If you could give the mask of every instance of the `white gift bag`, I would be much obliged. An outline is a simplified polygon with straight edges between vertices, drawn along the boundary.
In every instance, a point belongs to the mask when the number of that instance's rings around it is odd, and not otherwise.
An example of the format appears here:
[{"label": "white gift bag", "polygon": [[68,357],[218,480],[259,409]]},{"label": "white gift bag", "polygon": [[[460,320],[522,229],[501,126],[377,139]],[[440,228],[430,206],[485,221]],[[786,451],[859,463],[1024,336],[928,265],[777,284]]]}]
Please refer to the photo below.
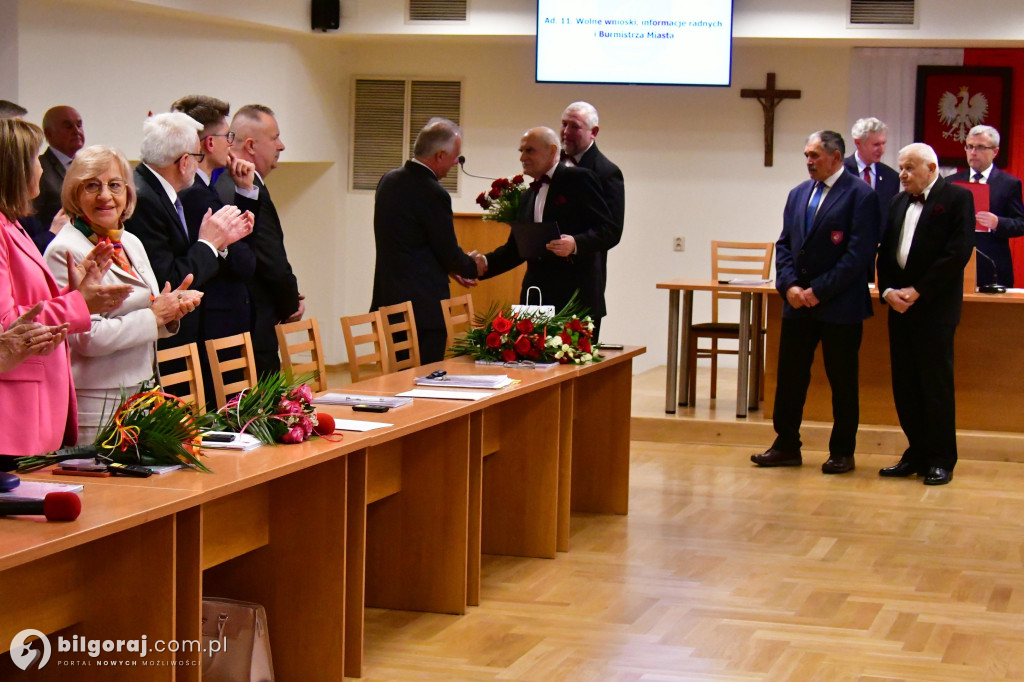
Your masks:
[{"label": "white gift bag", "polygon": [[[553,317],[556,313],[554,305],[542,305],[542,293],[539,287],[532,286],[527,289],[526,300],[526,304],[514,305],[511,307],[512,315],[542,316],[548,318]],[[537,293],[537,305],[531,304],[531,293],[535,290]]]}]

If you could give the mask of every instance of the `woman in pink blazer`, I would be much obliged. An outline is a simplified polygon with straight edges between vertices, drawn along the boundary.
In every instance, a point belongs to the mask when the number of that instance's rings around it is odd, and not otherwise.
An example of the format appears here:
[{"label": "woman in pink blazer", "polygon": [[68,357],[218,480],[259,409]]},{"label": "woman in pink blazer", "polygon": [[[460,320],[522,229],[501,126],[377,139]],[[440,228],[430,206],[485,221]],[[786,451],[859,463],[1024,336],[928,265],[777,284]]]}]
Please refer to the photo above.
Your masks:
[{"label": "woman in pink blazer", "polygon": [[[31,198],[38,196],[41,171],[38,155],[43,136],[40,127],[20,120],[0,120],[0,327],[6,330],[24,313],[41,303],[36,319],[41,324],[57,327],[67,322],[69,334],[90,329],[90,313],[105,312],[117,307],[127,294],[127,288],[101,285],[102,276],[110,266],[112,248],[96,249],[80,264],[70,263],[69,286],[63,290],[58,287],[35,245],[16,220],[31,213]],[[41,454],[75,442],[77,435],[77,414],[67,344],[62,341],[50,354],[30,356],[0,377],[0,454],[17,456]]]}]

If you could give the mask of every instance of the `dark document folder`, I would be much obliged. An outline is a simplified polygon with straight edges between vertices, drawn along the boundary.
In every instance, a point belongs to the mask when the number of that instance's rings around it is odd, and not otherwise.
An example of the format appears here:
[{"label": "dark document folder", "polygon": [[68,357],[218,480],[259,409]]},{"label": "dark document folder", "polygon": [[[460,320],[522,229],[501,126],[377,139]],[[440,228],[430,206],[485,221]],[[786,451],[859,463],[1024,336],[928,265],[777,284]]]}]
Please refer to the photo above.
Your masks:
[{"label": "dark document folder", "polygon": [[545,247],[550,241],[560,238],[561,234],[557,222],[542,222],[538,223],[514,222],[511,226],[511,231],[515,238],[518,252],[520,257],[525,259],[538,258],[550,253]]}]

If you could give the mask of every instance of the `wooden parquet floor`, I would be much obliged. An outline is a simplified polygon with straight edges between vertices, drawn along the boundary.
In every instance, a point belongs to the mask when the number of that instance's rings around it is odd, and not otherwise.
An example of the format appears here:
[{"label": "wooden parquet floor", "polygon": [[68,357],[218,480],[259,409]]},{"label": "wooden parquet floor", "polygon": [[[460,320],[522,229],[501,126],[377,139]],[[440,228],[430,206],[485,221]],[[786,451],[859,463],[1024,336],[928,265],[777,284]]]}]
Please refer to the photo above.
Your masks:
[{"label": "wooden parquet floor", "polygon": [[930,488],[915,480],[880,479],[876,469],[894,462],[892,457],[858,456],[858,470],[844,476],[823,476],[819,469],[824,453],[806,453],[803,468],[762,470],[748,463],[749,448],[633,442],[629,516],[575,515],[572,524],[571,551],[552,560],[485,556],[481,605],[460,616],[369,610],[364,680],[696,681],[749,680],[965,681],[1024,679],[1024,467],[1015,463],[962,461],[950,486]]}]

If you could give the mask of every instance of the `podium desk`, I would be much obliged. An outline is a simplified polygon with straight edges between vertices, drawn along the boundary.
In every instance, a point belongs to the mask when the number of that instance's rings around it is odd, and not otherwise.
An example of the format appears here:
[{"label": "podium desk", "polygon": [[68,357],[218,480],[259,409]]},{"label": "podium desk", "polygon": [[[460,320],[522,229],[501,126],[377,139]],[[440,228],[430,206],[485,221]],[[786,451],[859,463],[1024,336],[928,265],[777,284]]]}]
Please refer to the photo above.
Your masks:
[{"label": "podium desk", "polygon": [[[688,406],[689,352],[694,291],[740,293],[739,345],[736,402],[736,417],[746,418],[748,409],[756,410],[758,405],[760,370],[764,343],[759,321],[765,293],[776,292],[773,283],[757,284],[727,284],[708,279],[676,279],[656,284],[656,288],[669,291],[668,331],[665,412],[673,415],[676,411],[676,405]],[[750,361],[751,333],[756,334],[754,348],[754,363]],[[682,312],[680,315],[680,292],[682,292]]]},{"label": "podium desk", "polygon": [[[1024,293],[989,294],[965,293],[961,321],[956,331],[954,345],[956,423],[957,429],[970,430],[1024,432],[1024,395],[1020,388],[1024,381],[1024,348],[1020,341],[1024,334]],[[872,302],[874,315],[865,321],[859,357],[860,423],[899,426],[892,395],[888,337],[888,307],[880,303],[873,291]],[[767,350],[765,380],[765,416],[771,418],[777,380],[778,340],[782,301],[780,296],[768,296]],[[832,422],[831,395],[819,352],[815,359],[804,411],[804,420]]]},{"label": "podium desk", "polygon": [[[41,471],[26,479],[83,482],[83,514],[73,523],[49,523],[29,518],[0,519],[0,595],[8,606],[0,617],[0,636],[5,651],[14,635],[25,628],[97,639],[201,640],[201,601],[204,594],[260,602],[267,610],[275,669],[280,679],[336,679],[340,670],[354,676],[361,672],[364,604],[459,613],[478,601],[481,552],[550,557],[568,548],[569,509],[625,514],[628,506],[629,393],[632,359],[644,349],[630,347],[593,366],[530,370],[479,367],[467,360],[452,360],[345,387],[346,392],[388,393],[412,388],[412,378],[442,366],[452,373],[509,373],[522,382],[477,402],[418,399],[410,406],[367,417],[342,406],[317,407],[335,416],[387,422],[394,426],[362,433],[344,432],[341,440],[316,439],[297,445],[266,447],[247,452],[206,450],[210,474],[180,471],[147,479],[66,479]],[[76,680],[200,680],[199,653],[151,654],[146,659],[168,665],[137,667],[75,667]],[[67,666],[57,667],[55,655],[32,679],[64,679]],[[0,679],[16,674],[9,657],[2,657]]]}]

